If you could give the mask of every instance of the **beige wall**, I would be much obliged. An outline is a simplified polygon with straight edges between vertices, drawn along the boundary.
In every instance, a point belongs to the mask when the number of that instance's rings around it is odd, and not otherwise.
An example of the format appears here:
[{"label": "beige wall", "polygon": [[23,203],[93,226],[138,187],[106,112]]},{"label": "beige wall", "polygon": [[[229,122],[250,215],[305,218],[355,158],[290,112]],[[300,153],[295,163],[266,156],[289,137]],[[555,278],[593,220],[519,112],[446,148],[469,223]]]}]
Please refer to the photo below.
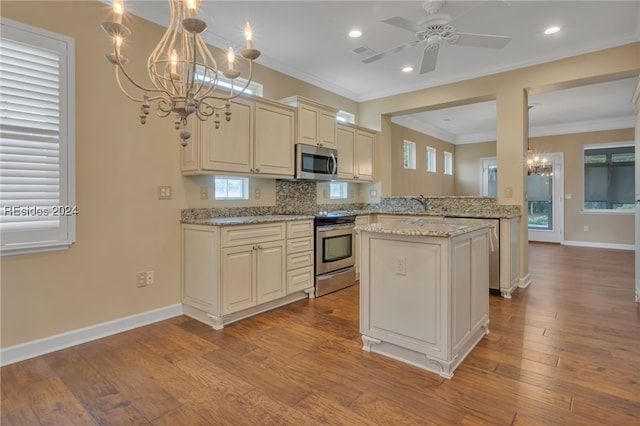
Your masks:
[{"label": "beige wall", "polygon": [[[73,37],[76,43],[76,121],[77,221],[77,242],[67,251],[1,257],[0,283],[1,303],[0,326],[1,348],[166,306],[180,302],[180,250],[179,225],[180,209],[188,207],[220,206],[224,204],[199,200],[199,187],[210,182],[204,177],[182,177],[179,168],[180,146],[171,120],[151,116],[144,127],[138,123],[138,106],[124,97],[117,88],[112,68],[102,56],[111,50],[111,42],[100,28],[100,24],[111,18],[110,5],[93,1],[2,1],[1,16]],[[357,113],[357,103],[259,66],[254,77],[265,85],[265,96],[278,98],[299,94]],[[124,52],[139,77],[146,64],[146,58],[164,31],[159,26],[127,15],[125,21],[134,31]],[[275,202],[275,182],[258,179],[251,183],[262,188],[262,199],[247,202],[254,205]],[[144,288],[135,288],[135,273],[147,270],[155,270],[155,284]],[[160,184],[173,186],[173,200],[157,201],[157,188]]]},{"label": "beige wall", "polygon": [[[562,153],[564,157],[564,194],[571,194],[571,198],[564,201],[564,240],[595,243],[624,244],[633,244],[634,226],[634,217],[630,214],[586,214],[582,212],[583,169],[582,164],[583,145],[634,141],[634,129],[621,129],[619,130],[580,133],[530,138],[530,148],[537,153]],[[481,157],[491,157],[496,155],[496,142],[456,145],[456,195],[479,195],[479,166]],[[585,224],[589,227],[589,231],[584,231]]]},{"label": "beige wall", "polygon": [[[571,194],[571,198],[564,201],[564,240],[571,241],[623,244],[634,244],[634,214],[591,214],[582,212],[583,198],[583,145],[616,142],[634,142],[634,129],[619,129],[621,130],[593,132],[530,138],[531,149],[537,153],[564,153],[564,194]],[[584,231],[585,224],[589,226],[589,231]]]},{"label": "beige wall", "polygon": [[[520,205],[523,210],[526,206],[524,165],[528,134],[527,94],[556,90],[635,76],[640,69],[640,42],[501,73],[368,101],[360,104],[360,124],[380,131],[377,155],[376,172],[382,184],[383,196],[392,192],[391,146],[390,115],[436,109],[482,101],[496,100],[497,128],[496,155],[500,172],[498,176],[498,204]],[[527,225],[521,220],[520,229],[520,278],[526,281],[528,277]]]},{"label": "beige wall", "polygon": [[496,142],[484,142],[482,143],[464,144],[455,146],[454,168],[455,182],[455,195],[460,196],[480,196],[480,176],[479,171],[481,158],[490,157],[496,157]]},{"label": "beige wall", "polygon": [[[391,154],[392,186],[391,194],[395,196],[417,195],[422,194],[426,196],[431,195],[454,195],[454,175],[444,175],[444,151],[454,153],[454,145],[425,134],[416,131],[393,123],[391,129],[392,136],[391,141],[392,150]],[[403,165],[403,145],[405,140],[416,143],[416,169],[405,169]],[[434,147],[437,153],[436,168],[436,173],[426,172],[426,146]]]}]

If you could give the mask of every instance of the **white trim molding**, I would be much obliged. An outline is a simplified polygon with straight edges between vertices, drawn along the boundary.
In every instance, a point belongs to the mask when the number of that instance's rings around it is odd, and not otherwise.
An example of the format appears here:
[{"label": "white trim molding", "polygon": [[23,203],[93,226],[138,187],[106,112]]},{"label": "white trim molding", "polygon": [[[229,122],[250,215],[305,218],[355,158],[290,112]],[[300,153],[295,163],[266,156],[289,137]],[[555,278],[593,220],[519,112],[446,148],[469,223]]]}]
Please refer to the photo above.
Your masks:
[{"label": "white trim molding", "polygon": [[518,287],[521,288],[527,288],[533,281],[531,276],[528,272],[527,275],[519,279],[519,282]]},{"label": "white trim molding", "polygon": [[635,249],[635,245],[631,244],[607,243],[598,242],[582,241],[570,241],[566,240],[561,244],[571,246],[585,247],[598,248],[634,251]]},{"label": "white trim molding", "polygon": [[183,314],[183,304],[175,304],[164,307],[117,319],[55,335],[0,349],[0,367],[66,348],[136,328],[153,323],[175,317]]}]

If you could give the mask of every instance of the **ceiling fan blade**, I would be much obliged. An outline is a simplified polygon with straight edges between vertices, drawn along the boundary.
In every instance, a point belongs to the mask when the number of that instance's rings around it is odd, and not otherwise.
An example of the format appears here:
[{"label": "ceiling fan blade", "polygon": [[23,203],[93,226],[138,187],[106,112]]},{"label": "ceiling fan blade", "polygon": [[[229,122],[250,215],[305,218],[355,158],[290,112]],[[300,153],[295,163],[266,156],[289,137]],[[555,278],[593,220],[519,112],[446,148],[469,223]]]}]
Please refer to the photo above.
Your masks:
[{"label": "ceiling fan blade", "polygon": [[383,58],[388,54],[396,53],[412,47],[422,42],[422,40],[415,40],[411,42],[400,46],[399,46],[387,51],[365,58],[362,62],[367,64]]},{"label": "ceiling fan blade", "polygon": [[425,48],[423,56],[420,70],[420,74],[428,73],[435,70],[438,56],[439,48],[439,44],[433,44],[435,45],[430,45]]},{"label": "ceiling fan blade", "polygon": [[467,46],[498,49],[503,48],[508,44],[512,37],[506,36],[466,33],[456,32],[455,34],[459,36],[457,40],[454,44]]},{"label": "ceiling fan blade", "polygon": [[415,32],[423,31],[424,27],[415,22],[411,21],[399,16],[395,16],[390,18],[388,18],[381,21],[385,23],[408,31]]}]

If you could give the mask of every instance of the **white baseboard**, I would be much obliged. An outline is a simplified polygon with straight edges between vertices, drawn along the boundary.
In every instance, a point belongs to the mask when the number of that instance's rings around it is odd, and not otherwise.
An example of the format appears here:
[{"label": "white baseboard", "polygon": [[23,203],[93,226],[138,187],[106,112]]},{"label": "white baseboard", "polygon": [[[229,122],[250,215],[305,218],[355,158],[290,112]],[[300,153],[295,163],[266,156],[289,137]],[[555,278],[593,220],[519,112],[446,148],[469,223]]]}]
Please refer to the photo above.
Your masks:
[{"label": "white baseboard", "polygon": [[170,318],[184,314],[182,304],[175,304],[106,322],[63,333],[0,349],[0,367],[38,356],[87,342]]},{"label": "white baseboard", "polygon": [[532,282],[532,278],[530,274],[528,274],[524,277],[519,279],[519,283],[518,287],[521,288],[527,288]]},{"label": "white baseboard", "polygon": [[566,240],[561,244],[571,246],[585,247],[598,248],[611,249],[624,250],[635,251],[635,245],[631,244],[604,243],[599,242],[579,241],[570,241]]}]

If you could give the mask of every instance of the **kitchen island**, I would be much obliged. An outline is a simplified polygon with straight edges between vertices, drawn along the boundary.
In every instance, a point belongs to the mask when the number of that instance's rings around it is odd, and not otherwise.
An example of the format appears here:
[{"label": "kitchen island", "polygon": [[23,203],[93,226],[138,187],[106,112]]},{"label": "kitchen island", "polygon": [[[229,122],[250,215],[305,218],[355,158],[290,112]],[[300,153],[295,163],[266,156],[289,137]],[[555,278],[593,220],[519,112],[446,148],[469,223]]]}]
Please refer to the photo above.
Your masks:
[{"label": "kitchen island", "polygon": [[360,327],[364,350],[382,354],[436,373],[446,378],[452,378],[454,370],[489,330],[489,288],[489,223],[476,220],[423,218],[391,223],[377,223],[355,227],[361,236],[360,305]]}]

